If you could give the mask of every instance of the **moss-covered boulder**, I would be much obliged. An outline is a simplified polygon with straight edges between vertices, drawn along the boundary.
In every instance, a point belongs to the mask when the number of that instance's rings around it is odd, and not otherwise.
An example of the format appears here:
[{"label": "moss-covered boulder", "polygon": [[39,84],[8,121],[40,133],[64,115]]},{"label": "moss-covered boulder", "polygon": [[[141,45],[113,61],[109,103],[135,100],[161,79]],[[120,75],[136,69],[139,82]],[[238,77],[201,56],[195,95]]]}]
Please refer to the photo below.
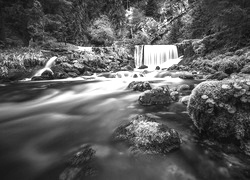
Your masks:
[{"label": "moss-covered boulder", "polygon": [[140,153],[147,153],[151,154],[160,153],[167,153],[180,147],[181,141],[180,137],[177,131],[166,126],[166,125],[156,122],[156,120],[145,115],[138,115],[133,118],[130,122],[117,128],[113,134],[113,140],[117,142],[123,141],[129,145],[133,153],[139,152]]},{"label": "moss-covered boulder", "polygon": [[171,98],[170,92],[168,87],[157,87],[150,90],[144,91],[139,97],[138,102],[139,100],[139,104],[144,105],[166,105],[170,103],[171,103],[172,99]]},{"label": "moss-covered boulder", "polygon": [[201,133],[207,137],[217,140],[221,142],[225,142],[232,143],[244,146],[250,139],[250,80],[242,79],[238,79],[234,80],[212,81],[204,82],[198,85],[192,92],[187,108],[188,112],[194,123],[194,124],[199,131]]},{"label": "moss-covered boulder", "polygon": [[142,91],[150,90],[152,89],[148,81],[132,81],[128,86],[129,89],[133,89],[135,91],[139,91],[144,92]]},{"label": "moss-covered boulder", "polygon": [[41,75],[41,78],[45,80],[50,80],[54,79],[54,75],[52,71],[53,70],[47,69],[49,70],[45,70]]}]

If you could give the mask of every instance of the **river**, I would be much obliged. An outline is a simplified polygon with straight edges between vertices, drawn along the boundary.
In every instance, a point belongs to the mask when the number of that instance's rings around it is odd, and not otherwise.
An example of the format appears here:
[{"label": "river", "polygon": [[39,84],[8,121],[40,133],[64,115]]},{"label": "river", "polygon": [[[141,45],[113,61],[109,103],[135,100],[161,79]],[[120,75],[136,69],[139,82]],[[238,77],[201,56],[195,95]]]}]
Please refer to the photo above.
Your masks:
[{"label": "river", "polygon": [[[186,106],[178,101],[167,106],[150,106],[144,107],[138,104],[138,98],[141,92],[135,92],[127,88],[128,84],[135,79],[127,78],[116,78],[94,77],[90,79],[80,78],[75,79],[34,82],[28,81],[0,85],[0,180],[57,180],[65,168],[65,162],[69,155],[84,144],[91,144],[96,151],[97,162],[100,168],[99,175],[88,179],[103,180],[210,180],[236,179],[234,178],[248,179],[247,172],[250,168],[246,166],[244,156],[233,155],[220,152],[214,157],[216,150],[212,150],[200,143],[192,129],[192,122],[187,113]],[[115,145],[111,142],[110,138],[114,130],[123,123],[130,120],[135,114],[146,114],[176,130],[181,134],[182,144],[180,149],[165,155],[147,155],[136,158],[130,155],[127,148]],[[148,79],[153,87],[163,85],[175,87],[181,84],[195,85],[201,81],[189,80],[154,75]],[[187,90],[186,94],[191,93]]]}]

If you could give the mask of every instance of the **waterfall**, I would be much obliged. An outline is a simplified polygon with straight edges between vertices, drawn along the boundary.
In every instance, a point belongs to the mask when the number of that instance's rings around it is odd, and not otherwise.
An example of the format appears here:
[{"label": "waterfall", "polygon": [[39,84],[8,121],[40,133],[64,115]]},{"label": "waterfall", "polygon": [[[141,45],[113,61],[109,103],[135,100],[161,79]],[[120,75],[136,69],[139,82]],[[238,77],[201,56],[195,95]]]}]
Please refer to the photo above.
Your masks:
[{"label": "waterfall", "polygon": [[52,66],[54,62],[57,58],[55,55],[54,57],[50,58],[47,62],[44,68],[37,71],[35,75],[33,76],[41,76],[42,73],[46,70],[48,70],[52,72],[53,73],[51,69],[50,69]]},{"label": "waterfall", "polygon": [[153,67],[159,66],[162,68],[170,67],[171,65],[176,64],[182,59],[178,58],[178,54],[177,47],[174,45],[138,45],[136,46],[135,47],[135,51],[134,55],[135,59],[135,63],[137,67],[142,66],[140,65],[145,65]]},{"label": "waterfall", "polygon": [[78,50],[83,51],[93,52],[92,51],[92,47],[86,47],[78,46]]},{"label": "waterfall", "polygon": [[138,67],[142,65],[143,64],[143,60],[144,56],[143,53],[144,49],[144,45],[139,45],[135,46],[135,53],[134,51],[135,63],[136,67]]}]

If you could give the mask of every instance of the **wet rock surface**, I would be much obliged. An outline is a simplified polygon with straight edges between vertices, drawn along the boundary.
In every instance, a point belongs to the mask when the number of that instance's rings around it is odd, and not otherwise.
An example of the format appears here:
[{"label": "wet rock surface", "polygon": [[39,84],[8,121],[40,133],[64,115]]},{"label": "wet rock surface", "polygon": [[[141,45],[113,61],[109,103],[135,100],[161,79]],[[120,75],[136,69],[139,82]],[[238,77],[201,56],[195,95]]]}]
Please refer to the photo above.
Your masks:
[{"label": "wet rock surface", "polygon": [[186,84],[181,84],[183,85],[178,86],[177,91],[181,91],[190,90],[190,86]]},{"label": "wet rock surface", "polygon": [[81,147],[79,151],[74,154],[66,163],[66,169],[60,174],[59,179],[60,180],[76,180],[88,178],[96,176],[98,171],[93,162],[94,162],[94,158],[95,152],[91,147],[90,145],[85,145]]},{"label": "wet rock surface", "polygon": [[112,137],[115,142],[123,142],[127,143],[130,147],[132,153],[153,154],[163,153],[164,154],[177,149],[180,147],[181,141],[180,137],[177,131],[166,126],[166,125],[156,122],[156,120],[145,115],[138,115],[133,118],[130,122],[117,128],[114,132]]},{"label": "wet rock surface", "polygon": [[145,81],[132,81],[128,86],[129,89],[133,89],[135,91],[139,91],[143,92],[147,90],[151,90],[152,89],[149,82],[147,81],[143,82]]},{"label": "wet rock surface", "polygon": [[172,99],[171,98],[170,91],[168,87],[157,87],[150,90],[144,91],[140,96],[138,100],[140,105],[166,105],[170,103],[171,103]]},{"label": "wet rock surface", "polygon": [[185,105],[187,105],[189,101],[190,97],[191,96],[184,96],[180,98],[180,102]]},{"label": "wet rock surface", "polygon": [[149,67],[145,65],[141,65],[138,69],[145,69]]},{"label": "wet rock surface", "polygon": [[54,76],[52,70],[46,70],[41,74],[41,78],[45,80],[50,80],[54,79]]}]

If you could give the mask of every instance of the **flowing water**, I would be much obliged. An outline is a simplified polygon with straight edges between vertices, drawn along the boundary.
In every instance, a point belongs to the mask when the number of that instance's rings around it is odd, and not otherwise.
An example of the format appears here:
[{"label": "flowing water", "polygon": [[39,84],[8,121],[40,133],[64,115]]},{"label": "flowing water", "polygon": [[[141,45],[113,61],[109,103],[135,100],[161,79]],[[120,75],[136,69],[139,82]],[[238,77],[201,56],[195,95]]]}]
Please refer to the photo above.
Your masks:
[{"label": "flowing water", "polygon": [[[81,78],[62,81],[21,82],[12,84],[1,84],[0,90],[0,180],[57,180],[65,168],[65,160],[82,145],[90,143],[96,151],[96,155],[99,172],[97,176],[89,179],[103,180],[206,180],[241,179],[248,179],[247,168],[244,157],[220,153],[200,144],[192,130],[192,122],[186,111],[186,106],[178,102],[165,106],[153,106],[143,107],[136,102],[141,92],[135,92],[127,88],[128,84],[135,78],[116,78],[95,77],[91,78]],[[135,114],[146,114],[175,129],[180,133],[183,141],[180,149],[165,155],[148,155],[137,157],[130,156],[127,147],[119,146],[112,143],[111,138],[112,132],[120,125],[129,121]],[[187,84],[192,85],[200,82],[193,80],[183,80],[166,76],[162,72],[149,75],[152,86],[168,85],[173,88],[180,84]],[[187,90],[186,94],[191,93]]]},{"label": "flowing water", "polygon": [[52,72],[53,75],[53,73],[51,69],[50,69],[54,63],[57,58],[55,55],[54,57],[50,58],[47,62],[44,68],[39,70],[40,71],[36,71],[38,72],[33,76],[41,76],[42,73],[47,70]]}]

